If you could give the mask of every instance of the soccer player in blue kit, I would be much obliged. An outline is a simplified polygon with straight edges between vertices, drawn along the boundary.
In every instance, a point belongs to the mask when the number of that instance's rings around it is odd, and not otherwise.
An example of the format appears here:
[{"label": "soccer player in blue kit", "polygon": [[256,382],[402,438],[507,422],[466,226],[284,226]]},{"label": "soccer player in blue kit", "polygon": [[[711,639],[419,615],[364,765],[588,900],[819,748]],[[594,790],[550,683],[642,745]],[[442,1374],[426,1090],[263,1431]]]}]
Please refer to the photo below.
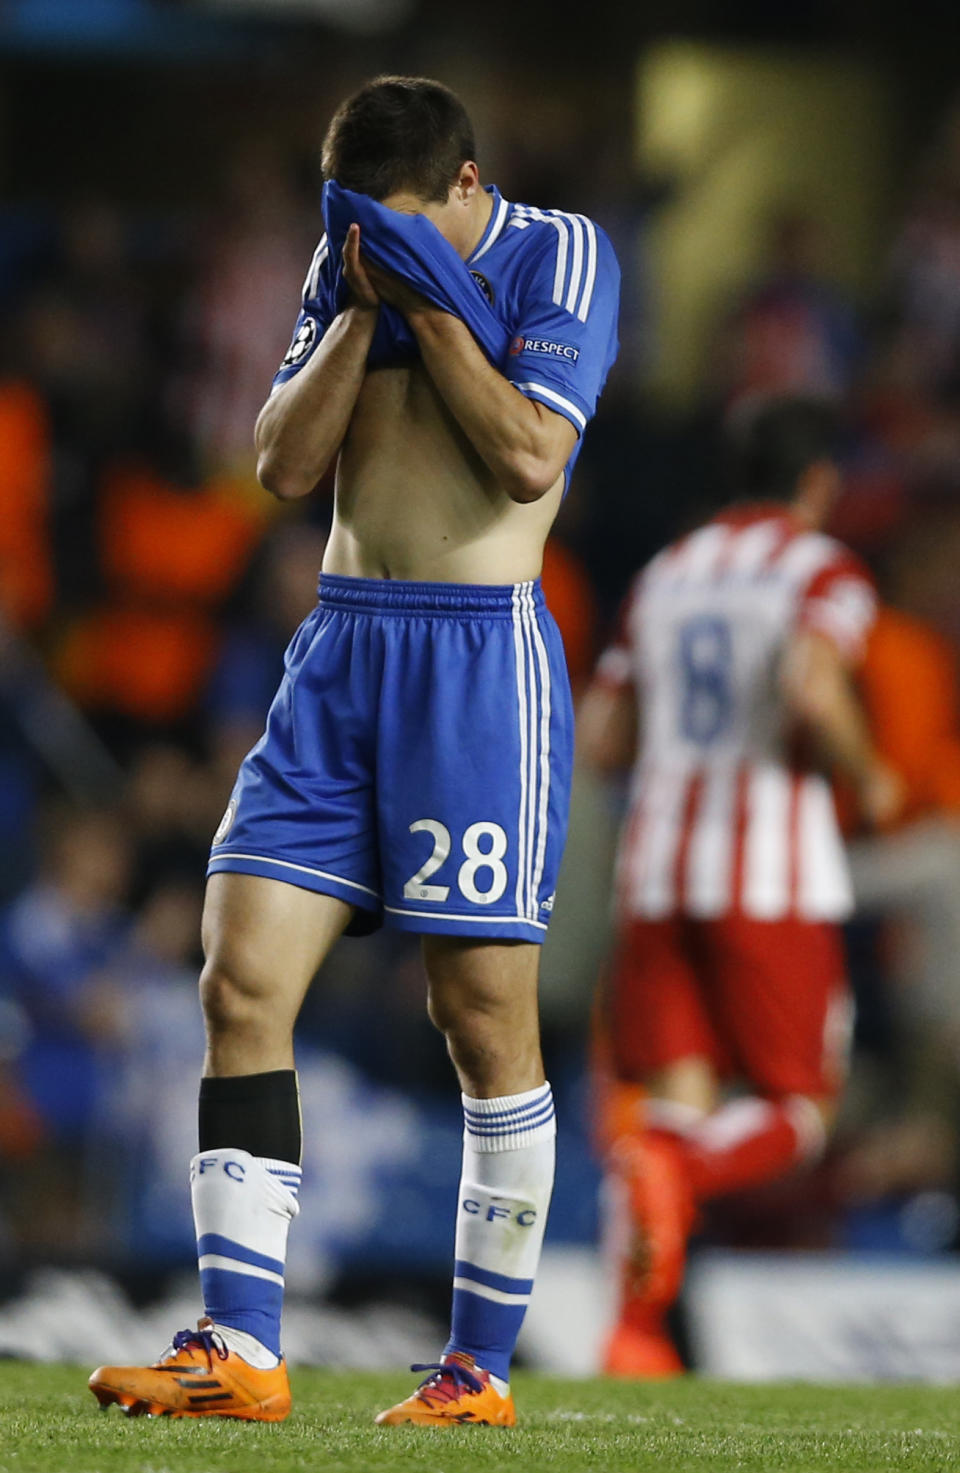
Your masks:
[{"label": "soccer player in blue kit", "polygon": [[607,237],[586,217],[510,203],[479,181],[471,123],[457,97],[425,78],[383,77],[364,85],[334,115],[323,146],[325,234],[312,261],[291,346],[256,425],[261,483],[283,501],[309,495],[336,458],[335,511],[315,608],[294,637],[264,735],[245,760],[210,855],[201,992],[208,1042],[191,1179],[205,1317],[150,1368],[101,1367],[89,1382],[100,1402],[138,1413],[282,1420],[291,1404],[279,1332],[287,1229],[297,1210],[302,1130],[291,1036],[306,990],[340,934],[382,924],[421,934],[431,1020],[443,1032],[463,1093],[464,1151],[456,1221],[452,1330],[444,1352],[409,1398],[377,1417],[382,1424],[514,1423],[508,1368],[537,1267],[553,1182],[555,1117],[539,1046],[537,971],[565,835],[572,750],[571,703],[561,644],[538,583],[543,546],[615,351],[619,272]]}]

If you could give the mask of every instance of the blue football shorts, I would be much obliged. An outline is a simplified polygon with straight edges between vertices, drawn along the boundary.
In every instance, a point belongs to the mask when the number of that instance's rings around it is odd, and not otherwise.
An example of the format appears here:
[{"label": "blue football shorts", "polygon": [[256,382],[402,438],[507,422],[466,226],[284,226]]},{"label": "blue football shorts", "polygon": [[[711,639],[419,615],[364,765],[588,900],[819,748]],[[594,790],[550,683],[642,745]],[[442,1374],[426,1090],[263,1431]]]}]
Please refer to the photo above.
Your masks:
[{"label": "blue football shorts", "polygon": [[567,825],[573,742],[570,690],[559,631],[546,608],[539,580],[506,586],[459,585],[321,576],[318,604],[297,631],[285,656],[285,674],[269,712],[264,735],[246,757],[211,851],[208,873],[228,871],[263,876],[340,898],[356,907],[354,932],[383,924],[403,930],[542,942],[550,916]]}]

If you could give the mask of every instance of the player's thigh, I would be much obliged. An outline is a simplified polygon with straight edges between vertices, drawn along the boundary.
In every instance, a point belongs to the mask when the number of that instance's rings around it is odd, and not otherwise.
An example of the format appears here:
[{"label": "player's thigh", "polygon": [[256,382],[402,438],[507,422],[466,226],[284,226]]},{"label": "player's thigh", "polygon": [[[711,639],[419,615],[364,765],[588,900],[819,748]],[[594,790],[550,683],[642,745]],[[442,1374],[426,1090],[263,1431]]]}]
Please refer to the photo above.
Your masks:
[{"label": "player's thigh", "polygon": [[351,917],[352,908],[338,898],[258,876],[228,872],[209,876],[202,919],[202,937],[205,960],[204,975],[208,995],[232,991],[247,999],[261,1001],[276,1009],[278,1015],[295,1016],[314,976]]},{"label": "player's thigh", "polygon": [[633,919],[621,927],[604,983],[603,1025],[607,1030],[614,1073],[621,1079],[647,1082],[686,1060],[702,1060],[713,1074],[725,1064],[704,999],[702,985],[688,947],[685,924],[681,917],[662,920]]},{"label": "player's thigh", "polygon": [[379,864],[374,791],[373,741],[379,686],[379,646],[375,620],[338,602],[347,592],[324,585],[319,603],[295,635],[286,654],[284,675],[268,714],[265,732],[242,762],[224,817],[213,839],[207,874],[246,874],[336,898],[355,908],[354,929],[366,918],[369,927],[380,919]]},{"label": "player's thigh", "polygon": [[772,1096],[799,1094],[826,1101],[840,1090],[845,1076],[852,1018],[852,1009],[841,937],[837,926],[796,920],[760,921],[736,915],[719,921],[703,923],[716,1024],[739,1070],[759,1091]]}]

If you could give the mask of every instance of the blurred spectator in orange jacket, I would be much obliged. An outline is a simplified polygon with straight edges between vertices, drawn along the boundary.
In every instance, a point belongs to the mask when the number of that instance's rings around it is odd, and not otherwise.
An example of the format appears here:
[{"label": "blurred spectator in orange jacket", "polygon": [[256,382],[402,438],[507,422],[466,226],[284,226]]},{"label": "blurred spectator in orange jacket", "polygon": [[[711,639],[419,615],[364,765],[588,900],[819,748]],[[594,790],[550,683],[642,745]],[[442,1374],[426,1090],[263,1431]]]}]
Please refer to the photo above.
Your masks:
[{"label": "blurred spectator in orange jacket", "polygon": [[949,642],[921,619],[889,606],[882,607],[874,627],[859,681],[878,751],[900,774],[907,788],[907,800],[900,818],[900,825],[925,814],[952,814],[960,818],[960,702],[956,653]]},{"label": "blurred spectator in orange jacket", "polygon": [[227,481],[213,481],[194,487],[177,486],[150,468],[135,466],[114,470],[101,497],[99,535],[103,568],[110,593],[108,601],[74,623],[61,647],[58,673],[70,692],[87,708],[119,714],[141,724],[169,727],[192,715],[213,664],[219,640],[218,612],[239,581],[260,538],[269,508],[266,498],[256,503]]}]

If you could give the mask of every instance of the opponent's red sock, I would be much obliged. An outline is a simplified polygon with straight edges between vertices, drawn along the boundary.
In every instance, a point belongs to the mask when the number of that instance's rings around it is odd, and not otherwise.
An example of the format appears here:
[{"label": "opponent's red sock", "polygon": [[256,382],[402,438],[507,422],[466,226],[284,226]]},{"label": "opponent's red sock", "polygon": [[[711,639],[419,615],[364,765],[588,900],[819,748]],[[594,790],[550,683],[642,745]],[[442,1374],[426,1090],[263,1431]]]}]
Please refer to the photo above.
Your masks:
[{"label": "opponent's red sock", "polygon": [[736,1100],[711,1113],[682,1134],[688,1181],[697,1202],[773,1180],[800,1161],[814,1159],[824,1145],[824,1129],[820,1115],[812,1100],[797,1095],[779,1101],[750,1098]]},{"label": "opponent's red sock", "polygon": [[607,1374],[639,1378],[679,1375],[683,1366],[667,1330],[664,1317],[680,1290],[684,1271],[687,1241],[693,1222],[695,1209],[686,1179],[683,1143],[666,1133],[651,1132],[621,1137],[609,1155],[605,1194],[607,1251],[613,1262],[619,1289],[619,1315],[603,1354],[603,1369]]}]

